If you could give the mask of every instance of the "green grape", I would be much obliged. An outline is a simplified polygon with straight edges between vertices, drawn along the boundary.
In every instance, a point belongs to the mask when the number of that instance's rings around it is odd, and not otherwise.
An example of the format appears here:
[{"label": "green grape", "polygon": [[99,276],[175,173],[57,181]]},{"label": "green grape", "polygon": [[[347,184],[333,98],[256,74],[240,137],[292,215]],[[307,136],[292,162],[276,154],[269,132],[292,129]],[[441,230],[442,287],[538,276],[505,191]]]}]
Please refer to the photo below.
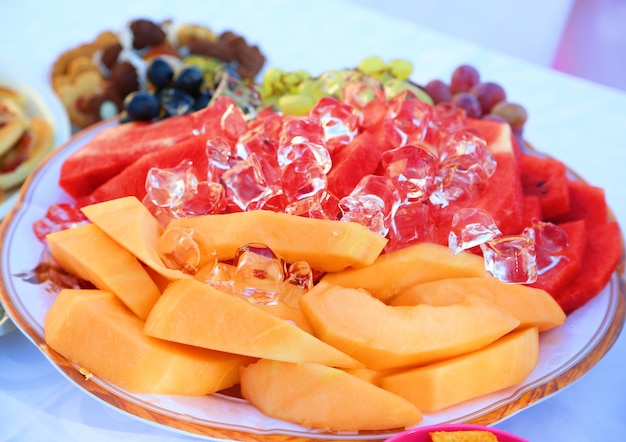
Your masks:
[{"label": "green grape", "polygon": [[410,85],[414,87],[413,91],[414,91],[416,95],[419,100],[432,106],[435,104],[433,100],[430,95],[421,88],[413,85]]},{"label": "green grape", "polygon": [[284,73],[282,69],[273,67],[275,68],[270,68],[266,70],[263,76],[262,80],[262,84],[268,89],[272,91],[279,90],[282,88],[280,86],[282,82],[281,79]]},{"label": "green grape", "polygon": [[375,56],[371,56],[362,60],[357,66],[359,70],[369,75],[373,76],[381,73],[386,70],[386,65],[384,61],[381,57]]},{"label": "green grape", "polygon": [[434,105],[432,98],[423,90],[417,86],[407,81],[394,78],[384,83],[385,94],[388,100],[389,100],[399,93],[405,90],[408,90],[415,94],[417,98],[421,101],[430,105]]},{"label": "green grape", "polygon": [[255,86],[259,94],[263,100],[273,95],[273,91],[272,87],[267,85],[264,83]]},{"label": "green grape", "polygon": [[407,80],[413,72],[413,67],[411,62],[407,60],[403,59],[394,59],[389,62],[389,70],[392,76],[398,79],[403,80]]},{"label": "green grape", "polygon": [[263,104],[263,106],[277,106],[278,101],[280,97],[281,96],[273,95],[269,95],[267,96],[262,98]]},{"label": "green grape", "polygon": [[316,80],[316,88],[317,92],[316,96],[322,97],[323,96],[333,96],[339,98],[341,98],[343,88],[345,84],[345,75],[340,71],[328,71],[321,74]]},{"label": "green grape", "polygon": [[281,79],[284,86],[285,92],[292,93],[296,91],[298,86],[303,80],[300,74],[296,72],[288,72],[284,73]]},{"label": "green grape", "polygon": [[314,100],[309,96],[298,94],[285,94],[278,99],[277,104],[278,109],[285,114],[290,115],[305,115],[314,107]]},{"label": "green grape", "polygon": [[293,72],[293,73],[297,75],[301,78],[301,81],[303,81],[307,80],[311,78],[311,74],[307,71],[302,69],[300,69]]},{"label": "green grape", "polygon": [[315,86],[315,82],[312,78],[307,78],[300,83],[297,88],[297,93],[303,95],[311,97],[314,97],[316,94]]}]

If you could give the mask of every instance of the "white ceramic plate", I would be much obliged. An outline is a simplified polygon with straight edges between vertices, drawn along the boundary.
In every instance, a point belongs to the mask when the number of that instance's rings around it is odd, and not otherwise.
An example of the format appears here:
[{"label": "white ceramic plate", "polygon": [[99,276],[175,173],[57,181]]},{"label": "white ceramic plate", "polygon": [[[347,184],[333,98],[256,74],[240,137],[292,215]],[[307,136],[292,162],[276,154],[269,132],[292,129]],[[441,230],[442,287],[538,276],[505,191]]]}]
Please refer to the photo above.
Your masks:
[{"label": "white ceramic plate", "polygon": [[[27,112],[28,116],[42,117],[48,120],[54,128],[55,140],[55,147],[64,144],[71,136],[71,125],[65,109],[59,99],[45,81],[36,77],[22,67],[6,60],[0,60],[1,69],[0,74],[0,86],[11,88],[23,94],[27,99]],[[2,219],[18,199],[19,188],[9,190],[0,204],[0,219]]]},{"label": "white ceramic plate", "polygon": [[[0,75],[0,86],[7,87],[22,93],[27,98],[27,112],[28,116],[42,117],[51,122],[54,129],[55,139],[55,147],[59,146],[68,140],[71,135],[71,125],[65,109],[60,101],[44,81],[35,77],[22,67],[11,61],[2,59],[0,63],[1,68]],[[0,202],[0,221],[9,210],[14,206],[18,199],[19,187],[8,190]],[[4,312],[2,305],[0,305],[0,336],[15,329]]]},{"label": "white ceramic plate", "polygon": [[[46,346],[43,335],[43,320],[59,289],[47,283],[37,284],[28,281],[27,275],[38,265],[43,248],[34,235],[32,229],[33,222],[41,218],[53,202],[68,202],[72,199],[58,187],[59,169],[64,160],[102,129],[116,123],[106,122],[79,133],[63,147],[54,153],[34,172],[26,183],[17,206],[3,222],[0,232],[3,247],[1,253],[2,278],[0,282],[0,297],[15,324],[69,380],[86,392],[118,409],[142,419],[168,428],[203,436],[210,439],[227,439],[245,441],[332,439],[350,440],[383,439],[396,433],[355,433],[325,434],[265,416],[241,398],[222,394],[199,397],[140,395],[130,393],[97,377],[86,380],[76,366]],[[523,382],[514,387],[426,416],[420,426],[459,422],[489,425],[499,421],[549,396],[582,376],[604,356],[619,334],[624,323],[625,307],[622,276],[616,272],[603,291],[586,305],[569,316],[564,325],[542,334],[540,341],[540,358],[538,366]],[[623,272],[623,260],[619,267]]]}]

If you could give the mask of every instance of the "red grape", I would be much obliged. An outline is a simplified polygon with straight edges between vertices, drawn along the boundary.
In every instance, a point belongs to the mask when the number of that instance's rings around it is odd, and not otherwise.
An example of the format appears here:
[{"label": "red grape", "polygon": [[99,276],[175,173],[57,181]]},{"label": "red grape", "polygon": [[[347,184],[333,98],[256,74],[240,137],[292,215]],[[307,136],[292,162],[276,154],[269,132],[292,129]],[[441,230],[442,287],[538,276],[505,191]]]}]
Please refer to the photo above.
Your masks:
[{"label": "red grape", "polygon": [[424,89],[428,95],[432,98],[435,104],[445,101],[450,101],[452,97],[449,87],[444,81],[438,79],[434,79],[427,83]]},{"label": "red grape", "polygon": [[457,67],[452,74],[450,84],[450,90],[453,95],[459,92],[469,92],[474,86],[480,82],[480,75],[477,69],[470,65],[465,64]]},{"label": "red grape", "polygon": [[477,84],[471,89],[471,93],[476,96],[481,106],[483,114],[488,114],[497,103],[506,100],[506,93],[503,87],[497,83],[491,82],[482,82]]},{"label": "red grape", "polygon": [[467,117],[474,118],[479,118],[482,116],[482,112],[480,104],[476,96],[468,92],[459,92],[454,94],[452,98],[452,102],[457,106],[465,110]]}]

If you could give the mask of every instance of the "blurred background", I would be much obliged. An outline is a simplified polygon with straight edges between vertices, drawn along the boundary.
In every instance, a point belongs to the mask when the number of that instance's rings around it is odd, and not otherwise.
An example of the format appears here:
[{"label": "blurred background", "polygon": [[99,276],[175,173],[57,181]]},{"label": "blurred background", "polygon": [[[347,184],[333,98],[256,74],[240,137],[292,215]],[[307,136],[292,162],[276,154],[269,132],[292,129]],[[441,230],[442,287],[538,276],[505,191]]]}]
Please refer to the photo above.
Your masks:
[{"label": "blurred background", "polygon": [[515,2],[512,8],[512,1],[474,0],[470,2],[457,0],[439,0],[435,2],[425,2],[410,0],[389,1],[385,0],[352,0],[364,6],[414,22],[422,26],[492,49],[572,75],[611,87],[626,90],[626,0],[560,0]]}]

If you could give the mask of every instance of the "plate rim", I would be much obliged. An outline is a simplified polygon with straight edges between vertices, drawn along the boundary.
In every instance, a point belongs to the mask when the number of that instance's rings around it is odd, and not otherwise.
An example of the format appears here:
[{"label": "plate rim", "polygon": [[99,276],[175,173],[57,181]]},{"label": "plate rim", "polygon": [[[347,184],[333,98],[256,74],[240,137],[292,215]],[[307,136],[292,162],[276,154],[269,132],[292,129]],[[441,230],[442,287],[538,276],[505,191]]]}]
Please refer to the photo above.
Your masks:
[{"label": "plate rim", "polygon": [[[342,440],[378,440],[397,435],[400,431],[349,434],[323,433],[312,433],[302,436],[283,430],[262,430],[258,432],[243,431],[230,428],[220,428],[219,423],[211,426],[170,416],[144,407],[138,403],[117,396],[98,382],[85,382],[85,377],[78,371],[76,366],[47,346],[41,334],[19,314],[8,292],[4,273],[0,281],[0,301],[16,326],[45,356],[61,373],[84,392],[117,410],[172,431],[177,431],[214,440],[229,440],[234,438],[243,442],[256,442],[269,440],[274,442],[335,440],[338,436]],[[547,381],[543,377],[511,394],[512,398],[493,404],[490,411],[459,422],[487,426],[497,423],[552,395],[580,378],[602,359],[618,338],[626,320],[626,283],[624,279],[625,256],[623,235],[620,230],[622,251],[619,262],[607,286],[611,292],[610,307],[605,314],[603,324],[609,314],[609,322],[600,330],[594,331],[594,337],[555,374],[551,373]],[[115,122],[113,118],[98,123],[74,135],[61,146],[49,153],[26,180],[20,190],[17,203],[10,210],[0,225],[0,252],[3,248],[6,236],[11,229],[18,214],[27,212],[26,196],[35,190],[31,185],[52,160],[82,138],[94,134]],[[615,216],[609,207],[609,221],[616,221]],[[583,177],[567,168],[576,178],[584,181]],[[534,152],[540,152],[528,145]]]}]

